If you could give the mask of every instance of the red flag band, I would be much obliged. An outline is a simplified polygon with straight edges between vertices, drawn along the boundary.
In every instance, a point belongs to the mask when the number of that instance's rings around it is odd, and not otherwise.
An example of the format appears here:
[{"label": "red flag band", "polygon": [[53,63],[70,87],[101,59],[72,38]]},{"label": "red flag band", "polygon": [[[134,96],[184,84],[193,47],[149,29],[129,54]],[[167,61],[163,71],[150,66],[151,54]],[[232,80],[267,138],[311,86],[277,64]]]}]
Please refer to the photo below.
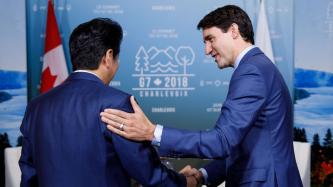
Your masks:
[{"label": "red flag band", "polygon": [[49,0],[48,3],[47,21],[46,26],[45,41],[45,45],[43,61],[43,66],[41,79],[41,83],[40,92],[43,93],[60,84],[67,78],[68,72],[62,44],[60,34],[58,28],[52,2]]}]

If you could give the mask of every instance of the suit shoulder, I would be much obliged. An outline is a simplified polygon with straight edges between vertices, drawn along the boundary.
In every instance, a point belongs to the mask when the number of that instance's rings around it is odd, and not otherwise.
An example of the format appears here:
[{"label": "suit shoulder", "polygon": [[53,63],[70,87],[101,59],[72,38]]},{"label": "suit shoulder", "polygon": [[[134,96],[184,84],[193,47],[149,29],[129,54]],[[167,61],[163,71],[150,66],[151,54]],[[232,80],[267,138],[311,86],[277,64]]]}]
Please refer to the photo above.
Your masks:
[{"label": "suit shoulder", "polygon": [[30,101],[29,103],[32,105],[39,104],[37,103],[44,102],[50,100],[50,98],[53,98],[59,95],[59,91],[64,90],[65,84],[63,83],[53,88],[48,91],[44,92],[46,93],[41,93]]},{"label": "suit shoulder", "polygon": [[103,93],[104,93],[106,97],[114,97],[127,98],[131,96],[132,95],[116,88],[110,86],[106,86],[103,91]]},{"label": "suit shoulder", "polygon": [[127,112],[132,112],[132,108],[130,103],[130,99],[131,95],[130,94],[113,87],[107,86],[103,89],[103,90],[101,94],[102,97],[100,98],[105,108],[115,108],[123,110]]},{"label": "suit shoulder", "polygon": [[49,92],[47,92],[42,94],[41,94],[37,96],[28,102],[27,108],[33,107],[33,106],[37,105],[37,104],[42,102],[43,100],[47,100],[47,98],[49,94]]},{"label": "suit shoulder", "polygon": [[265,54],[261,53],[262,54],[258,54],[253,56],[248,59],[248,63],[252,64],[256,66],[262,66],[267,68],[271,68],[275,67],[273,63]]},{"label": "suit shoulder", "polygon": [[258,71],[259,73],[263,75],[270,74],[270,75],[274,74],[278,71],[276,67],[273,63],[267,56],[262,53],[250,57],[243,63],[241,64],[242,68],[239,69],[247,70],[246,69],[250,70],[250,69]]}]

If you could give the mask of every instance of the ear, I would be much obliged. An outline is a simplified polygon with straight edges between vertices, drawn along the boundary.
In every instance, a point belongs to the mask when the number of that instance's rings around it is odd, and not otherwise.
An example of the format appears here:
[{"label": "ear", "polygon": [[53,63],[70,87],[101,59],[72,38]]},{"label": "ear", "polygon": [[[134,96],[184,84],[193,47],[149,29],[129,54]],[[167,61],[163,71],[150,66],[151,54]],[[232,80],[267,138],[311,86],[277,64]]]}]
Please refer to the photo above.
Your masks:
[{"label": "ear", "polygon": [[113,50],[112,49],[108,49],[105,54],[105,57],[107,61],[112,61],[113,59]]},{"label": "ear", "polygon": [[108,49],[103,57],[103,63],[105,63],[105,65],[108,69],[112,66],[113,58],[113,51],[112,49]]},{"label": "ear", "polygon": [[231,35],[233,39],[237,39],[239,37],[240,33],[239,32],[239,28],[237,24],[236,23],[232,23],[230,27]]}]

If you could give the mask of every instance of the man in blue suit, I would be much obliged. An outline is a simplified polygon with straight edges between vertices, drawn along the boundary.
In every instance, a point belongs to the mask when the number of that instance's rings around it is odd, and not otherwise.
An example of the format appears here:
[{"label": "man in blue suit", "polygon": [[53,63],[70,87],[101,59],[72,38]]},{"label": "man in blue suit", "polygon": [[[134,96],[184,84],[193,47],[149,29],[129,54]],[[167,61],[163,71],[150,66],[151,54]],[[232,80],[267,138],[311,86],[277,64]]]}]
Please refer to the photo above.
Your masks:
[{"label": "man in blue suit", "polygon": [[153,147],[147,142],[136,142],[125,139],[109,131],[99,117],[99,113],[106,108],[115,108],[129,112],[133,111],[129,101],[130,95],[107,85],[113,78],[118,68],[118,60],[122,35],[122,28],[118,23],[106,18],[98,18],[79,25],[72,33],[70,37],[70,46],[71,60],[74,71],[63,84],[40,96],[29,103],[20,129],[23,135],[23,143],[22,154],[19,162],[22,173],[21,182],[22,187],[38,186],[47,187],[121,187],[130,186],[130,178],[134,179],[144,186],[187,186],[185,177],[165,167],[160,161]]},{"label": "man in blue suit", "polygon": [[[221,109],[221,113],[213,129],[208,131],[194,132],[175,129],[152,124],[135,102],[131,97],[131,101],[135,113],[130,114],[117,110],[108,110],[102,113],[102,120],[109,124],[108,128],[116,133],[128,138],[138,140],[148,140],[159,147],[159,153],[164,156],[210,158],[217,159],[199,171],[188,167],[183,172],[187,175],[195,175],[199,181],[203,179],[204,183],[216,186],[225,180],[227,187],[243,186],[250,187],[298,187],[302,185],[295,159],[293,146],[292,119],[292,105],[291,98],[283,78],[278,70],[259,48],[254,46],[254,35],[251,22],[247,14],[239,7],[232,5],[228,5],[213,11],[204,17],[198,24],[198,29],[202,29],[203,38],[205,45],[205,53],[212,56],[220,69],[233,66],[234,70],[230,82],[227,97]],[[125,124],[125,128],[119,129],[119,122]]]}]

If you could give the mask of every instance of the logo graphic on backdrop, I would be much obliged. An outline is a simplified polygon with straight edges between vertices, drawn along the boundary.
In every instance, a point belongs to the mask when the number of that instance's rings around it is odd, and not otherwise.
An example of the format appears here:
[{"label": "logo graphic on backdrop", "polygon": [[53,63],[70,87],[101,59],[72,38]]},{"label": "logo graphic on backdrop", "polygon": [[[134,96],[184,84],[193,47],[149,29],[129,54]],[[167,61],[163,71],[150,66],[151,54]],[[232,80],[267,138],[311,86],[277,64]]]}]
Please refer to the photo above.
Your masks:
[{"label": "logo graphic on backdrop", "polygon": [[135,59],[134,67],[135,73],[131,75],[137,78],[138,82],[138,86],[131,89],[139,92],[140,97],[185,97],[189,95],[189,92],[195,90],[195,88],[190,86],[189,82],[195,75],[188,72],[188,67],[194,64],[195,54],[192,48],[188,46],[180,46],[177,48],[170,46],[164,49],[159,49],[154,46],[147,48],[140,46],[136,54]]}]

